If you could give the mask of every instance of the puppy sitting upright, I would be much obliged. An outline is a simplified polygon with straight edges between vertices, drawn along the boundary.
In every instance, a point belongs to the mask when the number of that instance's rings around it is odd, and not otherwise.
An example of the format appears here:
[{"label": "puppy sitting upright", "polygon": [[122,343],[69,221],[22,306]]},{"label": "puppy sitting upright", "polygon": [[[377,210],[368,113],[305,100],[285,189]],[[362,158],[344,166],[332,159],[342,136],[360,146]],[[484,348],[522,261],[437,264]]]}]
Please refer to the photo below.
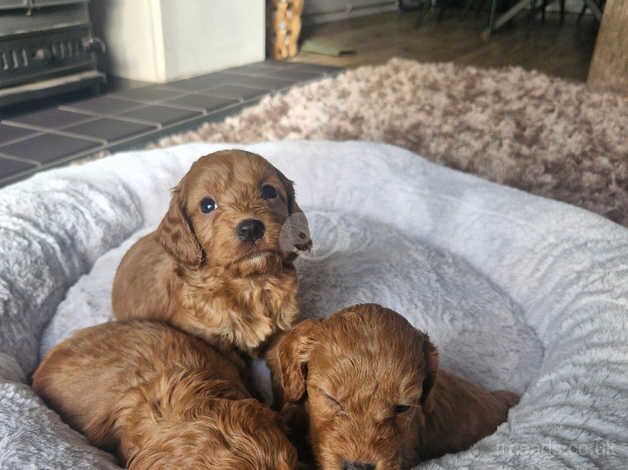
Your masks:
[{"label": "puppy sitting upright", "polygon": [[[309,435],[313,453],[320,467],[325,470],[380,470],[407,469],[421,461],[468,448],[482,438],[494,432],[498,425],[507,419],[508,409],[519,401],[517,395],[504,391],[490,392],[438,368],[438,353],[426,335],[417,330],[399,314],[378,305],[369,304],[355,306],[341,311],[324,320],[307,320],[299,324],[269,351],[267,357],[272,371],[277,393],[284,401],[284,415],[302,418],[303,413],[295,412],[295,403],[305,400],[305,414],[309,420]],[[303,427],[303,423],[289,423],[292,428]]]},{"label": "puppy sitting upright", "polygon": [[81,330],[49,352],[34,374],[33,389],[74,428],[84,433],[92,444],[116,453],[130,469],[246,469],[250,470],[269,469],[291,470],[297,467],[296,452],[280,429],[278,418],[273,412],[251,397],[243,382],[240,369],[204,342],[158,322],[133,321],[108,323]]},{"label": "puppy sitting upright", "polygon": [[278,170],[260,156],[240,150],[226,150],[205,156],[196,161],[174,190],[169,209],[156,231],[140,239],[125,255],[115,275],[112,297],[114,315],[119,319],[149,319],[165,321],[222,349],[234,348],[254,356],[257,349],[276,332],[289,329],[297,314],[297,280],[293,262],[298,251],[309,248],[311,244],[306,220],[296,202],[292,183]]}]

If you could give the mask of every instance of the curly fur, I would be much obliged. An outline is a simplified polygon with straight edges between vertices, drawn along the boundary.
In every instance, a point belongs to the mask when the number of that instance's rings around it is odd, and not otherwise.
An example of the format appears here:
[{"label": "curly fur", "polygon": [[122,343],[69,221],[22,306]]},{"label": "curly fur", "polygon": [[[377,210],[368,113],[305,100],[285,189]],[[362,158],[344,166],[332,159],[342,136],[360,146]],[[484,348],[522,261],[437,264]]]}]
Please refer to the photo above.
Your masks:
[{"label": "curly fur", "polygon": [[162,468],[243,469],[277,468],[287,470],[296,466],[296,452],[282,432],[276,414],[251,397],[244,384],[243,370],[202,341],[157,322],[132,321],[110,323],[80,330],[49,353],[34,374],[33,389],[74,428],[84,433],[92,444],[118,454],[123,463],[133,470]]},{"label": "curly fur", "polygon": [[[506,420],[508,409],[519,400],[514,393],[503,391],[491,392],[438,368],[438,352],[425,334],[417,330],[399,314],[375,304],[364,304],[345,309],[324,320],[305,320],[269,350],[268,358],[283,414],[303,419],[294,409],[294,404],[303,401],[309,425],[309,436],[314,456],[322,469],[357,468],[371,468],[379,470],[407,469],[421,461],[466,449],[483,437],[493,433],[499,424]],[[292,423],[290,427],[296,429],[303,428],[302,423]]]},{"label": "curly fur", "polygon": [[[196,161],[174,190],[169,208],[157,230],[138,241],[123,258],[115,276],[112,294],[113,312],[118,319],[151,319],[162,320],[225,350],[233,348],[254,356],[260,347],[276,333],[290,328],[298,312],[296,273],[293,264],[297,252],[310,246],[307,222],[296,202],[292,183],[261,156],[238,150],[227,150],[208,155]],[[235,232],[238,222],[252,217],[264,223],[264,237],[253,243],[240,240]],[[199,202],[210,196],[217,202],[217,208],[209,213],[202,213]],[[263,183],[272,185],[279,195],[273,199],[262,199],[260,194]]]}]

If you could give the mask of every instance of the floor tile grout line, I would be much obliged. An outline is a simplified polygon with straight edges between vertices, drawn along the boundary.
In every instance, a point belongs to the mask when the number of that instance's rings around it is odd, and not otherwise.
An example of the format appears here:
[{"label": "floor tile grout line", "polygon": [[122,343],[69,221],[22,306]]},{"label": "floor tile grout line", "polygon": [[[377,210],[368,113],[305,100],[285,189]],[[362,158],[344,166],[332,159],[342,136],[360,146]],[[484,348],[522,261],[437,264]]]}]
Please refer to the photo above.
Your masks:
[{"label": "floor tile grout line", "polygon": [[[219,88],[225,86],[236,86],[268,92],[272,91],[272,89],[255,87],[248,85],[244,85],[240,83],[234,82],[228,83],[223,83],[216,85],[211,85],[207,88],[196,88],[191,90],[187,90],[187,94],[192,94],[197,93],[202,90],[213,88]],[[180,88],[176,88],[169,86],[166,88],[169,90],[183,90]]]},{"label": "floor tile grout line", "polygon": [[[236,75],[240,75],[248,77],[254,78],[258,77],[265,78],[275,79],[283,81],[291,81],[291,79],[285,79],[281,77],[267,73],[268,74],[260,73],[256,73],[252,74],[243,72],[231,72],[225,71],[225,73]],[[318,72],[312,73],[303,71],[305,72],[301,72],[309,75],[313,78],[320,77],[324,72]],[[304,79],[309,81],[309,77]]]},{"label": "floor tile grout line", "polygon": [[[86,120],[76,124],[76,125],[85,124],[96,121],[100,120],[104,120],[106,119],[116,121],[122,121],[126,123],[133,124],[143,124],[131,118],[121,115],[103,115],[99,116],[96,116],[92,119]],[[61,129],[65,129],[74,125],[65,126]],[[157,124],[151,124],[154,126]]]},{"label": "floor tile grout line", "polygon": [[[89,141],[95,143],[106,144],[106,139],[79,134],[65,131],[61,129],[46,129],[46,131],[40,135],[52,134],[72,138],[79,140],[84,140]],[[86,122],[91,122],[90,120]]]},{"label": "floor tile grout line", "polygon": [[[240,96],[235,98],[234,95],[230,96],[223,94],[210,93],[211,89],[206,90],[201,90],[194,93],[202,96],[206,96],[220,98],[235,100],[237,102],[233,104],[238,104],[246,101],[245,97]],[[260,90],[261,92],[260,94],[254,96],[263,96],[272,93],[272,91],[266,91]]]},{"label": "floor tile grout line", "polygon": [[[270,94],[287,89],[299,83],[307,83],[305,82],[295,82],[278,88],[268,89],[264,89],[242,84],[238,83],[234,84],[242,88],[247,88],[251,90],[258,90],[264,93],[261,94]],[[219,85],[221,86],[215,87],[214,86],[200,90],[195,93],[202,94],[212,94],[209,92],[224,85]],[[214,96],[224,97],[224,95],[220,95],[213,93]]]},{"label": "floor tile grout line", "polygon": [[[38,132],[0,145],[0,151],[3,146],[23,141],[44,134],[54,134],[91,141],[105,145],[113,144],[119,142],[91,136],[64,131],[64,129],[77,125],[84,124],[102,119],[108,119],[124,121],[135,124],[148,125],[156,127],[150,131],[157,132],[164,128],[163,124],[129,117],[122,114],[111,115],[103,114],[90,114],[80,113],[86,115],[85,119],[69,124],[60,128],[47,128],[15,121],[10,122],[17,124],[15,127],[30,129]],[[218,95],[211,92],[211,88],[205,90],[201,90],[184,94],[183,96],[194,94],[205,96],[213,96],[219,98],[234,100],[235,102],[223,107],[209,110],[205,109],[186,107],[168,104],[168,107],[195,112],[199,112],[203,115],[210,115],[247,102],[244,97],[235,98],[231,96]],[[299,83],[307,83],[307,81],[294,83],[278,89],[270,90],[265,90],[244,85],[239,86],[253,90],[259,90],[263,93],[253,98],[260,98],[280,92],[293,86]],[[186,119],[174,122],[168,125],[176,125],[180,122],[185,122]],[[133,108],[133,110],[143,109],[142,107]],[[162,102],[154,102],[157,103],[166,103]],[[194,116],[197,118],[202,116]]]},{"label": "floor tile grout line", "polygon": [[177,109],[196,112],[201,114],[189,118],[178,121],[174,121],[165,125],[160,123],[156,123],[148,121],[144,121],[136,118],[134,118],[135,122],[139,123],[146,124],[158,125],[160,129],[167,129],[167,127],[171,125],[176,125],[185,122],[190,119],[194,119],[209,115],[213,113],[228,109],[241,103],[241,101],[236,101],[236,102],[221,108],[213,109],[209,111],[205,109],[191,108],[186,108],[178,107]]},{"label": "floor tile grout line", "polygon": [[[163,100],[174,99],[187,95],[190,92],[185,92],[181,90],[177,89],[177,90],[173,89],[169,89],[165,91],[176,91],[180,93],[180,94],[166,98],[148,99],[132,98],[128,98],[129,101],[132,101],[137,103],[150,105],[156,103],[162,102]],[[113,92],[114,94],[118,92]]]},{"label": "floor tile grout line", "polygon": [[[138,105],[121,111],[117,111],[114,113],[107,113],[89,110],[71,106],[74,104],[79,104],[85,101],[79,101],[72,103],[62,105],[58,106],[59,110],[82,114],[90,115],[103,116],[110,116],[123,113],[132,111],[147,105],[134,101],[124,100],[135,105]],[[100,96],[109,96],[109,93]]]},{"label": "floor tile grout line", "polygon": [[28,129],[36,131],[32,134],[31,134],[7,141],[0,143],[0,151],[2,147],[11,145],[15,143],[19,143],[25,140],[27,140],[34,137],[39,136],[43,133],[42,132],[33,130],[35,129]]},{"label": "floor tile grout line", "polygon": [[[214,97],[219,98],[228,99],[234,102],[216,109],[222,109],[225,107],[235,105],[241,102],[241,100],[233,98],[214,96],[216,95],[209,95],[201,93],[194,93],[203,97]],[[193,111],[201,112],[206,114],[215,110],[213,108],[210,110],[206,108],[181,107],[179,107],[183,105],[178,105],[178,109]],[[167,105],[174,108],[173,104],[173,106]]]},{"label": "floor tile grout line", "polygon": [[251,73],[255,72],[250,70],[253,69],[264,71],[279,71],[284,70],[297,71],[307,73],[321,73],[331,68],[337,68],[330,66],[306,63],[304,62],[282,62],[274,61],[270,62],[266,61],[258,64],[252,64],[247,67],[246,65],[220,71],[227,73],[238,73],[243,71]]},{"label": "floor tile grout line", "polygon": [[[17,122],[15,122],[17,128],[18,123],[20,128],[25,128],[31,130],[37,131],[37,134],[33,134],[23,139],[19,139],[19,141],[28,140],[28,139],[42,134],[59,133],[63,135],[66,134],[71,134],[73,133],[64,132],[64,129],[77,125],[85,124],[99,119],[99,117],[86,114],[87,118],[56,128],[44,127],[32,124]],[[80,138],[84,138],[82,134],[76,134]],[[73,137],[73,134],[68,136]],[[3,147],[6,144],[2,144]]]},{"label": "floor tile grout line", "polygon": [[0,152],[0,158],[2,158],[16,161],[35,165],[36,167],[40,167],[42,166],[41,162],[40,162],[26,158],[21,157],[13,156],[12,155]]},{"label": "floor tile grout line", "polygon": [[[38,167],[3,178],[0,177],[0,187],[17,182],[28,177],[44,171],[65,165],[74,161],[92,156],[100,152],[107,151],[126,144],[133,145],[133,142],[148,142],[156,140],[161,137],[168,137],[164,132],[189,124],[200,125],[206,122],[218,122],[220,118],[217,120],[210,119],[212,115],[216,115],[229,110],[228,108],[224,108],[219,111],[215,111],[204,115],[194,117],[184,121],[173,123],[165,127],[161,127],[142,134],[136,134],[126,139],[109,143],[100,147],[87,150],[45,163],[40,163]],[[259,96],[242,102],[232,107],[243,109],[249,105],[253,105],[260,101]],[[145,140],[153,134],[156,139]],[[232,114],[228,113],[221,117],[225,118]]]},{"label": "floor tile grout line", "polygon": [[[34,124],[23,122],[18,121],[10,119],[2,121],[6,123],[10,123],[11,126],[26,129],[37,131],[37,132],[46,131],[53,128],[49,127],[45,127]],[[93,120],[93,117],[90,115],[85,115],[84,114],[85,118],[57,128],[57,129],[61,129]],[[49,109],[55,109],[54,107]],[[19,115],[18,117],[15,119],[19,119]]]},{"label": "floor tile grout line", "polygon": [[[126,116],[120,115],[100,115],[99,118],[104,119],[122,120],[132,124],[149,125],[156,127],[156,129],[152,129],[155,131],[161,129],[162,125],[159,123],[149,122]],[[140,107],[136,109],[141,109]]]},{"label": "floor tile grout line", "polygon": [[108,119],[115,121],[121,121],[128,124],[149,125],[153,128],[151,131],[155,131],[159,129],[159,125],[155,123],[149,123],[128,118],[124,116],[113,116],[103,115],[99,116],[89,115],[85,115],[90,117],[84,120],[78,121],[59,128],[46,128],[33,125],[25,126],[23,127],[26,128],[37,131],[37,133],[29,135],[23,138],[12,140],[14,141],[0,144],[0,151],[2,146],[20,142],[44,134],[55,134],[68,135],[71,137],[77,136],[82,139],[94,140],[99,143],[107,144],[111,142],[105,138],[101,138],[73,132],[68,132],[67,129],[78,125],[86,124],[100,120]]},{"label": "floor tile grout line", "polygon": [[[86,118],[58,129],[51,129],[34,126],[17,126],[42,132],[12,141],[17,142],[45,133],[63,135],[100,144],[95,147],[45,163],[46,164],[20,157],[6,156],[11,159],[36,165],[36,167],[26,171],[0,179],[0,186],[6,185],[34,174],[78,160],[89,157],[103,151],[116,151],[119,147],[127,144],[131,146],[135,143],[148,142],[167,136],[169,132],[177,132],[189,126],[212,122],[217,122],[233,114],[230,110],[237,112],[260,101],[267,96],[286,93],[290,88],[313,82],[338,73],[344,69],[339,67],[337,71],[328,70],[321,74],[308,79],[292,80],[277,79],[286,84],[276,88],[268,89],[235,82],[225,84],[233,84],[243,88],[259,90],[260,94],[247,99],[243,97],[223,96],[211,93],[212,89],[222,86],[217,85],[204,89],[186,90],[172,87],[167,84],[159,84],[160,88],[180,93],[180,95],[171,97],[158,101],[142,101],[119,97],[122,100],[139,105],[123,111],[114,113],[99,113],[78,108],[72,108],[71,104],[58,106],[57,109],[83,114]],[[95,139],[79,134],[63,132],[62,129],[83,123],[106,118],[153,126],[150,130],[118,140],[108,141],[104,139]],[[160,103],[168,107],[200,113],[189,118],[165,124],[156,123],[123,116],[125,113]],[[188,108],[177,105],[166,104],[166,100],[190,94],[196,94],[234,100],[232,104],[219,108],[210,110],[194,108]],[[278,77],[260,76],[264,78],[275,79]]]},{"label": "floor tile grout line", "polygon": [[170,104],[165,102],[157,102],[159,103],[154,103],[150,106],[159,106],[177,109],[179,110],[192,111],[196,112],[203,111],[206,109],[204,108],[201,109],[197,108],[187,107],[183,105]]},{"label": "floor tile grout line", "polygon": [[[271,79],[286,82],[290,82],[294,79],[286,78],[282,78],[274,75],[264,74],[262,73],[250,74],[242,72],[225,72],[226,74],[231,75],[241,76],[253,78]],[[314,73],[310,75],[315,75]]]},{"label": "floor tile grout line", "polygon": [[[42,165],[38,171],[43,171],[72,161],[78,159],[90,156],[97,152],[104,151],[111,147],[121,145],[127,142],[132,142],[149,136],[152,134],[159,135],[163,131],[167,131],[168,128],[183,125],[188,122],[192,122],[196,120],[204,121],[206,117],[226,111],[234,105],[227,107],[212,111],[212,113],[205,113],[183,120],[170,123],[166,126],[161,125],[157,128],[152,129],[146,132],[135,134],[126,138],[109,142],[104,142],[100,147],[96,148],[88,149],[84,151],[57,159]],[[237,103],[238,106],[243,103]],[[0,184],[3,182],[0,179]],[[155,123],[148,123],[153,125]]]},{"label": "floor tile grout line", "polygon": [[[93,116],[102,118],[119,119],[141,124],[149,124],[156,125],[159,123],[141,120],[124,115],[128,113],[141,110],[141,109],[153,106],[158,106],[175,109],[183,111],[200,112],[202,111],[198,108],[186,107],[182,105],[176,105],[167,103],[162,101],[158,102],[141,102],[137,101],[133,102],[141,105],[127,110],[114,113],[109,113],[89,114]],[[190,95],[194,93],[186,93]]]},{"label": "floor tile grout line", "polygon": [[45,168],[42,167],[38,168],[33,168],[24,170],[4,177],[0,177],[0,189],[2,189],[8,185],[19,181],[35,175],[45,170]]}]

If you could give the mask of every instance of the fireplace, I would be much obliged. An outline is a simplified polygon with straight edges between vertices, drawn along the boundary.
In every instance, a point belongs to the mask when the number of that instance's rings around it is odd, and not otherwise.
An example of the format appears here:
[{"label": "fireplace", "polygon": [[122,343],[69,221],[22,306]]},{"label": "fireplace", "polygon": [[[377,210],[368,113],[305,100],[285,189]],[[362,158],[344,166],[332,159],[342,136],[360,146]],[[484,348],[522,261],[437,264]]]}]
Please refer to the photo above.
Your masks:
[{"label": "fireplace", "polygon": [[93,36],[88,10],[88,0],[0,0],[0,106],[5,106],[29,100],[67,92],[86,87],[97,89],[105,82],[105,75],[97,70],[97,54],[104,52],[104,44],[97,38]]}]

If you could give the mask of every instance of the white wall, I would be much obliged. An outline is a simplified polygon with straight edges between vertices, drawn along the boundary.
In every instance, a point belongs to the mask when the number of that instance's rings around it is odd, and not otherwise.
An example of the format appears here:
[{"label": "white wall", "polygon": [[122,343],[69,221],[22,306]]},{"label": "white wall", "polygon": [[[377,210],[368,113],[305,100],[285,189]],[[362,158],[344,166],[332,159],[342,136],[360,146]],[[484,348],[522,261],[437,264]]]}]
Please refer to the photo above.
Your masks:
[{"label": "white wall", "polygon": [[107,71],[117,76],[136,80],[153,81],[163,81],[166,75],[165,64],[161,57],[161,43],[160,39],[161,16],[159,3],[153,0],[93,0],[90,5],[91,18],[96,34],[104,39],[107,49],[105,60]]},{"label": "white wall", "polygon": [[263,60],[265,56],[265,0],[93,0],[91,6],[92,21],[97,34],[103,37],[108,48],[106,61],[108,72],[124,78],[154,82],[164,82],[210,72],[232,66]]},{"label": "white wall", "polygon": [[265,56],[265,0],[160,0],[164,40],[166,79],[170,80],[262,60]]}]

